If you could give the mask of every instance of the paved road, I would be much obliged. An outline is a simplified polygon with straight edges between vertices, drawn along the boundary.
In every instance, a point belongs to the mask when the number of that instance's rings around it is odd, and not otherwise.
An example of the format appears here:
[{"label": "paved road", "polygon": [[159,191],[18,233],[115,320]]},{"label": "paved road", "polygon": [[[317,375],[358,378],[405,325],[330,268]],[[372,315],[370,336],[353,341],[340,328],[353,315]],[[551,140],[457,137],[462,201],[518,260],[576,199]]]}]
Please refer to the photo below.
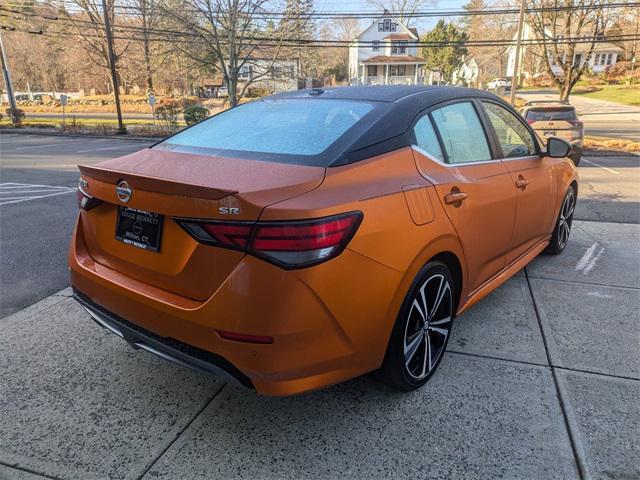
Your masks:
[{"label": "paved road", "polygon": [[59,290],[69,283],[66,268],[66,250],[77,212],[75,193],[78,176],[77,163],[93,163],[132,152],[144,147],[148,142],[114,139],[90,139],[79,137],[67,137],[0,134],[0,256],[2,264],[0,271],[0,318],[19,310]]},{"label": "paved road", "polygon": [[[585,134],[590,135],[626,139],[640,142],[640,107],[628,106],[606,101],[594,99],[578,95],[572,95],[569,102],[574,105],[585,126]],[[558,93],[546,91],[536,91],[534,92],[517,92],[517,95],[528,100],[558,100]]]},{"label": "paved road", "polygon": [[[409,394],[395,393],[366,377],[315,393],[284,399],[265,398],[131,349],[120,339],[97,327],[68,295],[64,257],[76,209],[73,192],[77,162],[95,162],[143,147],[144,143],[113,139],[1,136],[0,231],[3,312],[10,313],[26,303],[33,305],[2,319],[0,334],[0,479],[44,479],[306,478],[561,479],[640,478],[640,402],[640,317],[640,257],[636,254],[640,238],[637,158],[587,158],[579,168],[583,179],[576,221],[567,250],[560,256],[540,256],[531,265],[456,321],[448,351],[439,370],[424,388]],[[29,298],[17,295],[23,289]]]}]

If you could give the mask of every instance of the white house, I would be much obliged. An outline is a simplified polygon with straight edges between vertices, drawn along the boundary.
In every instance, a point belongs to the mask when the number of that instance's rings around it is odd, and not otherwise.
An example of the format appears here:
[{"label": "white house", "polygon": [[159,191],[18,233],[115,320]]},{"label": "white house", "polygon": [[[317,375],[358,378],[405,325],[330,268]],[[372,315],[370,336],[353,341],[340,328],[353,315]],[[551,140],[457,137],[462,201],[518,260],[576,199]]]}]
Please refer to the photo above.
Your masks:
[{"label": "white house", "polygon": [[370,85],[397,84],[418,84],[429,83],[431,76],[424,70],[425,59],[419,56],[419,37],[416,29],[407,27],[396,18],[386,13],[374,21],[349,45],[349,78],[351,84]]},{"label": "white house", "polygon": [[[588,61],[590,70],[595,73],[601,73],[608,67],[615,64],[623,50],[622,48],[614,44],[606,42],[597,42],[594,46],[591,56],[587,58],[589,53],[590,43],[576,43],[573,59],[573,64],[582,66]],[[527,50],[541,47],[523,45],[521,48],[520,67],[521,73],[524,78],[530,78],[546,72],[546,68],[541,58],[536,59],[533,55],[527,56]],[[515,58],[515,44],[508,48],[508,55],[506,75],[509,77],[513,77]],[[538,35],[531,25],[524,23],[522,36],[523,40],[530,40],[537,39]],[[556,76],[562,75],[562,70],[560,65],[556,64],[553,58],[551,60],[551,69]],[[544,31],[549,42],[554,40],[551,30]],[[563,36],[559,36],[556,40],[561,40]],[[514,35],[514,41],[517,39]]]},{"label": "white house", "polygon": [[294,57],[290,58],[279,58],[274,61],[271,57],[259,58],[249,58],[239,71],[238,80],[240,88],[244,84],[251,80],[252,82],[250,88],[262,88],[274,93],[279,92],[293,90],[297,90],[300,67],[299,59]]},{"label": "white house", "polygon": [[452,77],[452,83],[455,85],[476,86],[475,85],[478,79],[479,73],[479,68],[477,63],[474,58],[468,57],[463,61],[462,65],[453,72]]}]

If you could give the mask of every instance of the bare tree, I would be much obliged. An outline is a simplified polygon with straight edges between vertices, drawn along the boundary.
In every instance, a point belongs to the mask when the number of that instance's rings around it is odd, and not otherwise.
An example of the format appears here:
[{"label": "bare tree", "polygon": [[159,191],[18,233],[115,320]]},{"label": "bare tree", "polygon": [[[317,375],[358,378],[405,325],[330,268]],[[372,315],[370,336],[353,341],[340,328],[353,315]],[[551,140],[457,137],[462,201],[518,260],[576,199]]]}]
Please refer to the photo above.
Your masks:
[{"label": "bare tree", "polygon": [[157,55],[153,51],[152,32],[160,26],[161,22],[161,13],[152,0],[132,0],[131,3],[135,8],[136,15],[135,17],[138,21],[141,35],[142,51],[145,75],[145,82],[148,91],[154,91],[153,77]]},{"label": "bare tree", "polygon": [[[270,30],[260,14],[264,11],[268,0],[177,0],[178,4],[165,1],[159,7],[184,30],[195,33],[197,37],[189,48],[181,47],[186,55],[201,64],[220,71],[228,88],[230,106],[234,108],[252,83],[271,73],[271,69],[281,53],[282,37],[282,29],[277,28]],[[244,67],[254,65],[257,59],[268,61],[267,67],[254,71],[240,87],[240,75]]]},{"label": "bare tree", "polygon": [[[348,79],[349,48],[346,46],[341,46],[331,47],[327,46],[319,49],[319,63],[324,67],[322,71],[323,75],[334,75],[337,81],[342,81]],[[322,40],[334,40],[342,42],[350,42],[354,41],[362,30],[360,23],[357,19],[351,18],[338,18],[323,23],[319,29],[319,35]]]},{"label": "bare tree", "polygon": [[560,91],[560,100],[567,100],[572,89],[587,69],[595,46],[599,38],[603,37],[609,20],[606,7],[608,0],[532,0],[528,7],[538,9],[527,13],[527,21],[532,28],[541,44],[539,48],[542,59],[547,71]]},{"label": "bare tree", "polygon": [[[94,64],[106,70],[110,70],[109,53],[107,38],[107,30],[104,22],[103,5],[102,0],[50,0],[48,4],[58,10],[58,15],[63,16],[66,20],[65,24],[76,40],[79,39],[90,61]],[[117,42],[116,48],[114,52],[114,67],[117,73],[120,60],[130,46],[131,42],[127,40],[122,42]],[[115,22],[115,0],[106,0],[107,9],[106,14],[109,18],[113,29]],[[116,86],[111,81],[113,90]]]},{"label": "bare tree", "polygon": [[[469,15],[463,18],[462,25],[471,40],[501,40],[513,37],[516,29],[515,22],[515,15],[491,14],[483,14],[481,15]],[[506,68],[506,60],[510,46],[506,43],[493,46],[485,46],[473,45],[468,47],[469,55],[476,61],[479,71],[479,81],[486,81],[491,78],[504,75]],[[484,0],[470,0],[463,8],[469,12],[481,12],[487,9],[489,4]],[[491,8],[507,7],[508,4],[492,3]]]}]

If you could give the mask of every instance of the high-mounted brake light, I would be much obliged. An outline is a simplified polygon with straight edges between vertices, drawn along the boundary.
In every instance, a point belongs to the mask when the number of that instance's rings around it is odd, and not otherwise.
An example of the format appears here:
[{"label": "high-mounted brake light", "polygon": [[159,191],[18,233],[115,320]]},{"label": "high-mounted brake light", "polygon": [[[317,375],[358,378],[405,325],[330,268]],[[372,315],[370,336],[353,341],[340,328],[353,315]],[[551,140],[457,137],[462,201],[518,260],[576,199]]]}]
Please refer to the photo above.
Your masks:
[{"label": "high-mounted brake light", "polygon": [[175,219],[183,228],[197,240],[205,244],[243,251],[286,269],[302,268],[324,262],[340,254],[354,235],[362,219],[362,213],[358,211],[310,220],[266,222],[249,223],[245,222],[225,222],[183,219]]}]

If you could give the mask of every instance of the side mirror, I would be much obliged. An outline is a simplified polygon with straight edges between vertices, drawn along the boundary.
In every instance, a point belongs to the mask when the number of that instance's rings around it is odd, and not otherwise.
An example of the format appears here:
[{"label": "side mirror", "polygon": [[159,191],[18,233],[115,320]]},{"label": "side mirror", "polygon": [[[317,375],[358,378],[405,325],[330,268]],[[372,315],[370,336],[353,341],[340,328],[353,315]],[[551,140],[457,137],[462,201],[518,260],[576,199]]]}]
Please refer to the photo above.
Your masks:
[{"label": "side mirror", "polygon": [[567,157],[571,153],[572,147],[568,142],[562,139],[555,137],[550,137],[547,141],[547,154],[551,157],[556,158],[560,158]]}]

